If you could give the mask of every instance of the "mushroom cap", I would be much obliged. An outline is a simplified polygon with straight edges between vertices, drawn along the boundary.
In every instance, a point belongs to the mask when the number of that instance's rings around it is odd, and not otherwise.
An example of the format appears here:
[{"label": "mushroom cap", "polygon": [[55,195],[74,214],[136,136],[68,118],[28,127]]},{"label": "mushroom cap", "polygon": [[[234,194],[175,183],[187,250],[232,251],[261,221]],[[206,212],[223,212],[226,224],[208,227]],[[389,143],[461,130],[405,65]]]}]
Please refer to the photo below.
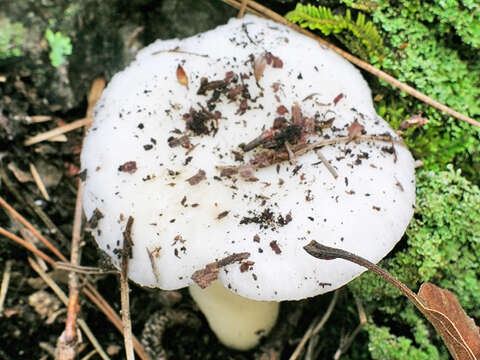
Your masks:
[{"label": "mushroom cap", "polygon": [[[401,238],[412,216],[415,197],[414,162],[411,154],[388,124],[375,113],[368,86],[358,70],[334,52],[278,23],[246,15],[213,30],[182,40],[157,41],[141,51],[131,65],[112,79],[96,108],[93,123],[86,136],[81,157],[83,169],[87,170],[84,191],[84,209],[99,247],[111,257],[115,266],[120,267],[120,256],[128,217],[134,218],[131,233],[134,245],[129,263],[129,278],[142,286],[178,289],[192,284],[192,274],[208,264],[232,254],[246,252],[251,255],[242,264],[234,263],[219,269],[218,278],[226,287],[242,296],[259,300],[288,300],[305,298],[336,289],[363,272],[363,268],[343,260],[319,261],[302,250],[311,240],[350,251],[375,262],[383,258]],[[341,142],[320,148],[339,176],[335,179],[313,150],[252,172],[251,159],[259,160],[265,152],[286,153],[285,143],[280,137],[246,152],[240,147],[272,129],[275,119],[283,116],[291,126],[299,108],[304,119],[309,119],[324,129],[306,135],[302,141],[309,143],[342,137]],[[224,176],[220,168],[238,165],[249,174]],[[355,134],[391,136],[392,142],[355,138]],[[300,141],[296,127],[293,136],[282,130],[292,147]]]}]

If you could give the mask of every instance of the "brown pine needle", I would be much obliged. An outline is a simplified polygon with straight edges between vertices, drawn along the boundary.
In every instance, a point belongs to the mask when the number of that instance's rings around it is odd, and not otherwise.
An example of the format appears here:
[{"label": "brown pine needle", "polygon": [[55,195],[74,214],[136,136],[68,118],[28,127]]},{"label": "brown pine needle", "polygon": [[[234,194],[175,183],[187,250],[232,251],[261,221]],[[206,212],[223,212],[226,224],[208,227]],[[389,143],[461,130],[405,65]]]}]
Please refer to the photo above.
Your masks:
[{"label": "brown pine needle", "polygon": [[5,264],[5,268],[3,273],[2,282],[0,288],[0,313],[1,315],[4,309],[4,305],[9,285],[10,280],[11,270],[13,262],[13,260],[8,260]]},{"label": "brown pine needle", "polygon": [[[60,259],[65,262],[69,262],[68,261],[65,256],[58,250],[42,235],[40,233],[36,228],[21,215],[12,207],[0,196],[0,206],[1,206],[16,218],[28,229],[41,241],[43,242],[46,247]],[[50,259],[52,261],[50,265],[54,266],[54,261]]]},{"label": "brown pine needle", "polygon": [[34,136],[29,138],[23,142],[25,146],[29,146],[49,139],[82,127],[88,125],[92,122],[91,118],[84,118],[82,119],[76,120],[66,125],[62,126],[56,128]]},{"label": "brown pine needle", "polygon": [[34,164],[30,163],[29,165],[32,176],[40,192],[44,198],[45,200],[50,201],[50,197],[45,186],[43,181]]},{"label": "brown pine needle", "polygon": [[[461,113],[456,111],[424,94],[412,87],[401,82],[392,76],[378,69],[364,61],[335,46],[315,35],[309,31],[297,25],[290,22],[280,15],[256,2],[251,0],[247,0],[247,4],[246,11],[251,12],[252,7],[256,11],[260,12],[271,19],[283,24],[319,42],[320,44],[329,48],[352,63],[380,78],[392,85],[398,88],[435,108],[440,110],[458,119],[480,128],[480,122]],[[243,5],[241,3],[235,0],[221,0],[224,2],[238,9]]]},{"label": "brown pine needle", "polygon": [[12,240],[25,248],[41,258],[47,262],[54,267],[55,267],[55,261],[47,255],[41,251],[39,250],[33,245],[19,237],[11,233],[4,229],[5,228],[0,227],[0,235],[2,235]]}]

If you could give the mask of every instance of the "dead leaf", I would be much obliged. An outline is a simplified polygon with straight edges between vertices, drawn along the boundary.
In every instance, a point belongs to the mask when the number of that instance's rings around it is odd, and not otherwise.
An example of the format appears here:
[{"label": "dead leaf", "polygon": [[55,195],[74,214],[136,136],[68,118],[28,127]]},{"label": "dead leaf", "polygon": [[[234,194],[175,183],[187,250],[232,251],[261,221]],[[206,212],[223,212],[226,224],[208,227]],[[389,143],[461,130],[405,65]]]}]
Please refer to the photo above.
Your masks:
[{"label": "dead leaf", "polygon": [[423,313],[432,324],[440,335],[455,360],[476,360],[480,359],[480,332],[474,320],[468,316],[461,306],[457,298],[454,294],[447,290],[442,289],[430,283],[425,283],[419,288],[418,297],[424,301],[425,307]]},{"label": "dead leaf", "polygon": [[256,82],[259,82],[262,77],[265,70],[266,64],[267,66],[267,61],[265,55],[266,54],[263,54],[255,59],[254,62],[254,76],[256,80]]},{"label": "dead leaf", "polygon": [[191,186],[196,185],[202,181],[202,180],[206,179],[206,175],[205,171],[201,170],[199,170],[196,175],[193,176],[186,180]]},{"label": "dead leaf", "polygon": [[218,279],[219,268],[232,264],[236,262],[240,262],[250,257],[250,253],[246,252],[241,253],[235,253],[224,258],[220,260],[206,265],[204,269],[201,269],[194,272],[191,278],[198,286],[204,289],[210,285],[214,281]]},{"label": "dead leaf", "polygon": [[413,127],[420,126],[424,126],[424,125],[429,123],[428,119],[423,117],[420,115],[414,115],[409,118],[401,122],[400,129],[402,130],[406,130]]},{"label": "dead leaf", "polygon": [[188,88],[188,78],[182,66],[180,65],[178,65],[176,72],[177,81],[182,85]]},{"label": "dead leaf", "polygon": [[347,128],[348,132],[348,136],[350,140],[352,140],[358,136],[361,135],[364,130],[364,127],[356,120]]}]

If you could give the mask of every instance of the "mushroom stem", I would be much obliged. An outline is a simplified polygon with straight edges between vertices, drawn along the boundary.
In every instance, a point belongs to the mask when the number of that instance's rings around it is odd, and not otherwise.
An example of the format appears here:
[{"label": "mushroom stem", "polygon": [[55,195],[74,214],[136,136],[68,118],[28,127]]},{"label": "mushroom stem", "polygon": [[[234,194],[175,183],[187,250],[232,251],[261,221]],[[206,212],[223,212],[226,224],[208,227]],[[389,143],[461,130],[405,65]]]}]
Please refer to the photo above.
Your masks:
[{"label": "mushroom stem", "polygon": [[221,342],[227,346],[239,350],[248,350],[256,346],[262,337],[269,333],[275,324],[279,310],[279,303],[274,301],[259,301],[246,298],[238,295],[228,290],[219,281],[215,281],[204,290],[195,284],[191,285],[189,289],[191,295],[205,316],[211,328]]}]

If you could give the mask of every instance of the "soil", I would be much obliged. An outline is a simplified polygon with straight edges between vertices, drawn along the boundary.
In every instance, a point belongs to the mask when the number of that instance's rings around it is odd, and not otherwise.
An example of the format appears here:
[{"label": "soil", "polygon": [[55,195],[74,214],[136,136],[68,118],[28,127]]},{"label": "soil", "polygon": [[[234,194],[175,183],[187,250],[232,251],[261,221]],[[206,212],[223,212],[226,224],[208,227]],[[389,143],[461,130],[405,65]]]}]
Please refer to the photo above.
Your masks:
[{"label": "soil", "polygon": [[[21,22],[26,30],[20,57],[0,58],[0,196],[27,219],[65,255],[69,257],[79,166],[82,130],[70,131],[62,141],[46,141],[30,146],[23,145],[26,138],[84,117],[87,109],[87,96],[94,79],[101,76],[107,81],[130,61],[135,50],[157,38],[184,37],[212,28],[234,15],[236,11],[216,0],[166,0],[160,1],[138,0],[134,1],[66,0],[17,0],[0,5],[0,17],[7,17],[12,22]],[[186,291],[172,292],[140,288],[131,284],[131,311],[134,334],[140,339],[145,328],[152,325],[149,321],[156,312],[163,316],[165,331],[163,338],[150,345],[153,358],[160,358],[163,347],[168,359],[275,359],[288,358],[315,316],[321,315],[331,299],[331,295],[299,302],[282,303],[280,320],[276,328],[260,347],[249,352],[238,352],[225,348],[218,342]],[[46,284],[30,266],[27,258],[33,255],[22,247],[2,236],[0,242],[0,274],[4,274],[7,266],[11,266],[10,280],[0,318],[0,359],[50,359],[59,337],[65,329],[66,310]],[[80,314],[112,359],[124,359],[123,337],[96,306],[85,297],[80,296]],[[73,52],[60,67],[53,67],[49,55],[49,46],[43,38],[48,27],[71,38]],[[118,313],[120,309],[119,277],[115,274],[88,275],[91,282]],[[85,232],[82,241],[82,266],[104,267],[92,238]],[[1,227],[24,238],[34,238],[19,222],[2,210],[0,214]],[[353,330],[358,319],[354,313],[344,317],[340,310],[330,321],[337,322],[347,329]],[[48,267],[48,273],[64,291],[68,293],[68,273]],[[50,200],[46,200],[31,176],[30,164],[34,165],[46,186]],[[290,0],[261,2],[282,14],[293,6]],[[336,340],[323,344],[322,352],[333,355],[340,340],[340,334]],[[93,349],[84,333],[79,359],[85,356]],[[345,308],[354,303],[352,297],[345,290],[339,304]],[[34,245],[51,256],[50,252],[38,241]],[[34,120],[39,120],[38,116],[45,116],[46,122],[32,122],[32,115]]]}]

